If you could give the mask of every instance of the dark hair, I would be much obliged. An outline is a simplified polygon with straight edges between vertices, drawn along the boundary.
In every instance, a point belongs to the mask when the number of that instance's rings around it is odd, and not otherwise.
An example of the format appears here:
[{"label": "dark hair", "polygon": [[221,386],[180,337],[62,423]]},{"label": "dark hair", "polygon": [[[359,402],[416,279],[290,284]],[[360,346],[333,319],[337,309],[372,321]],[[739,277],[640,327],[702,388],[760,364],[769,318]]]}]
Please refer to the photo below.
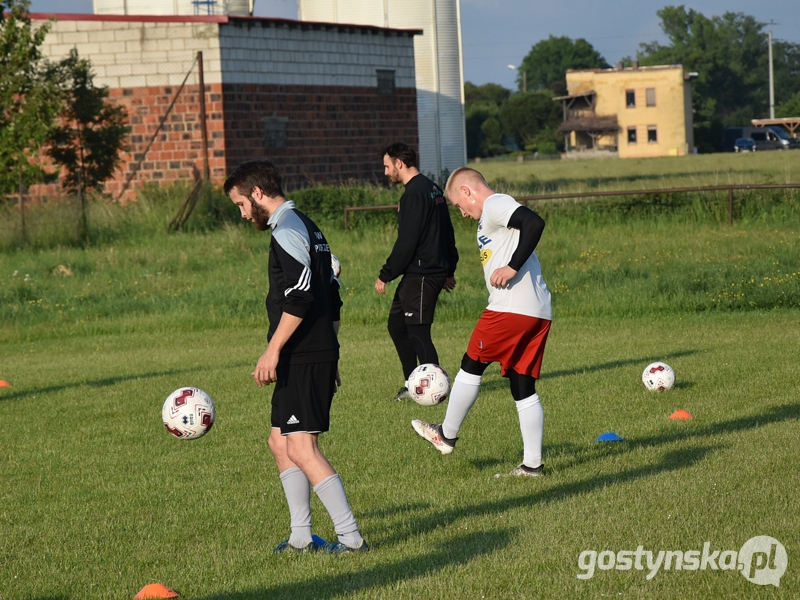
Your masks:
[{"label": "dark hair", "polygon": [[234,186],[240,194],[249,198],[256,186],[268,197],[283,197],[284,193],[281,184],[281,179],[276,167],[270,162],[266,160],[256,160],[243,163],[237,167],[224,183],[224,193],[229,196]]},{"label": "dark hair", "polygon": [[416,151],[407,144],[403,142],[396,142],[391,144],[390,144],[383,149],[381,156],[388,155],[392,160],[399,159],[408,167],[418,168],[417,155]]}]

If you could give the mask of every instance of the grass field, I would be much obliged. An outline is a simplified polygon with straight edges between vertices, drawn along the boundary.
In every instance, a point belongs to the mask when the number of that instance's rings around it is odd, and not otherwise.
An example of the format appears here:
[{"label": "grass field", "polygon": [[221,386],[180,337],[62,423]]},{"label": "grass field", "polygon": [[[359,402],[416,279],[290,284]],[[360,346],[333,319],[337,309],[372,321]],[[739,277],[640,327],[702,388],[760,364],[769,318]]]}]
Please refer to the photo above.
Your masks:
[{"label": "grass field", "polygon": [[503,180],[528,193],[556,193],[669,188],[675,187],[712,186],[735,184],[800,183],[800,151],[775,151],[759,153],[720,153],[657,158],[577,160],[538,160],[521,163],[501,161],[484,161],[470,165],[481,171],[488,180]]},{"label": "grass field", "polygon": [[[270,550],[288,534],[288,513],[268,448],[269,390],[259,390],[248,375],[264,346],[267,236],[235,224],[171,236],[161,233],[175,205],[103,217],[117,224],[84,249],[49,243],[0,253],[0,378],[10,383],[0,394],[0,600],[131,599],[144,584],[161,581],[187,598],[207,600],[307,599],[651,597],[665,598],[796,597],[800,587],[797,450],[800,329],[799,211],[791,198],[768,201],[759,215],[757,200],[733,226],[691,202],[660,211],[624,212],[612,206],[586,213],[548,209],[548,227],[538,250],[556,314],[538,389],[545,409],[545,477],[533,480],[494,477],[520,462],[521,444],[513,401],[496,365],[487,370],[480,399],[464,425],[456,452],[444,458],[411,431],[410,419],[442,420],[445,410],[389,401],[399,384],[399,365],[384,327],[389,298],[378,297],[370,287],[394,239],[393,229],[378,222],[345,233],[333,220],[324,229],[343,266],[342,388],[334,403],[332,430],[322,438],[322,447],[341,474],[371,554],[347,557],[273,555]],[[703,551],[739,551],[749,538],[770,535],[785,546],[789,566],[778,587],[761,588],[728,569],[678,570],[596,570],[588,580],[578,558],[585,551]],[[457,290],[443,298],[433,332],[443,365],[454,376],[472,326],[486,298],[474,245],[474,222],[456,221],[461,256]],[[169,436],[160,423],[161,403],[172,390],[185,385],[201,386],[215,398],[219,418],[211,434],[188,443]],[[643,367],[663,359],[676,369],[678,384],[666,394],[648,393],[639,383]],[[315,534],[334,538],[328,515],[314,497]],[[602,445],[594,439],[612,430],[626,441]],[[695,419],[675,422],[667,417],[676,409],[687,409]]]}]

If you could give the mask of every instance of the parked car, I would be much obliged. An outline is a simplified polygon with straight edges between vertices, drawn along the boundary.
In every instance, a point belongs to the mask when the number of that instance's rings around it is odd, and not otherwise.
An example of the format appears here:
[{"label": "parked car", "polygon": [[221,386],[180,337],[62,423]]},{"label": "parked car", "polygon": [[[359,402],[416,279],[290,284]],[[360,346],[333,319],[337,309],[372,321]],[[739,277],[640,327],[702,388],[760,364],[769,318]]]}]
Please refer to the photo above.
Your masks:
[{"label": "parked car", "polygon": [[747,137],[743,137],[735,140],[734,147],[734,152],[750,152],[756,150],[756,141],[752,138]]},{"label": "parked car", "polygon": [[756,143],[757,150],[785,149],[796,148],[800,148],[800,139],[790,137],[784,129],[778,126],[756,127],[729,127],[725,129],[723,140],[723,151],[738,151],[735,147],[736,140],[743,138],[752,138]]}]

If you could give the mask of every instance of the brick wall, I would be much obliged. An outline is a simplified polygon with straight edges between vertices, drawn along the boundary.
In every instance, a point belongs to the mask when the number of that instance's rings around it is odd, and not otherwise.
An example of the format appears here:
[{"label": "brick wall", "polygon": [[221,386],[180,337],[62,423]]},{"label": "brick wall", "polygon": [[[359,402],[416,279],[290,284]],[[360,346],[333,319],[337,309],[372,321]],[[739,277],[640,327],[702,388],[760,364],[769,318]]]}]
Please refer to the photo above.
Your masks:
[{"label": "brick wall", "polygon": [[[378,95],[376,88],[290,86],[231,84],[223,86],[223,101],[225,116],[225,145],[228,171],[245,161],[263,156],[274,162],[285,175],[287,188],[307,186],[316,183],[354,180],[383,181],[382,159],[379,153],[382,146],[393,141],[403,140],[417,146],[416,89],[398,88],[392,96]],[[285,137],[273,132],[284,127]]]},{"label": "brick wall", "polygon": [[[112,100],[126,107],[129,117],[128,122],[131,128],[127,150],[122,156],[123,165],[114,178],[106,183],[106,191],[115,196],[121,192],[128,177],[133,175],[130,186],[133,190],[146,181],[169,184],[179,181],[193,182],[203,171],[202,138],[198,86],[186,85],[178,95],[179,86],[165,86],[116,89],[109,90]],[[222,93],[220,84],[205,85],[206,122],[208,141],[208,160],[212,181],[223,181],[226,173]],[[174,98],[175,103],[167,116],[167,111]],[[166,119],[159,130],[159,124],[166,114]]]},{"label": "brick wall", "polygon": [[[74,46],[82,57],[92,60],[96,85],[108,86],[111,100],[127,108],[131,130],[121,168],[104,189],[116,198],[142,158],[125,197],[130,200],[144,183],[192,182],[203,169],[197,66],[192,67],[198,51],[203,51],[208,140],[208,157],[212,180],[218,184],[242,161],[269,156],[286,175],[287,188],[352,180],[384,179],[379,150],[383,144],[400,139],[417,145],[417,92],[415,86],[413,39],[415,31],[270,19],[220,17],[164,17],[97,15],[60,15],[42,47],[45,57],[60,61]],[[148,145],[190,68],[191,72],[169,116],[147,152]],[[378,90],[378,75],[391,72],[392,91]],[[39,14],[33,20],[43,21],[47,16]],[[38,189],[52,195],[53,189]]]}]

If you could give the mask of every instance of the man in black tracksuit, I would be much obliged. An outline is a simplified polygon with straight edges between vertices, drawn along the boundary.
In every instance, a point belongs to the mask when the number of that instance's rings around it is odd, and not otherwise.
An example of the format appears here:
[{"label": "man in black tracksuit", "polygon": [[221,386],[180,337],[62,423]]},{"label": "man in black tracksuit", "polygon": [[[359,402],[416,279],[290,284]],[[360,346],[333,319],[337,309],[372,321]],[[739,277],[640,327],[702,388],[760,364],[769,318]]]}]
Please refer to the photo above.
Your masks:
[{"label": "man in black tracksuit", "polygon": [[[341,479],[319,448],[318,437],[329,430],[332,399],[340,380],[338,373],[339,344],[337,338],[341,300],[331,268],[331,256],[328,242],[315,223],[285,198],[278,172],[270,162],[262,160],[243,163],[226,180],[224,189],[245,219],[250,220],[261,231],[272,229],[268,260],[269,288],[266,304],[270,324],[267,349],[259,359],[252,374],[258,386],[275,384],[268,444],[275,460],[290,512],[291,536],[276,547],[275,552],[305,552],[322,550],[336,554],[368,551],[348,502]],[[311,533],[311,487],[331,516],[338,541],[329,543]]]},{"label": "man in black tracksuit", "polygon": [[394,143],[384,149],[383,158],[385,173],[393,183],[405,184],[405,191],[400,200],[398,210],[398,236],[391,253],[383,266],[375,283],[375,290],[381,295],[385,294],[385,284],[402,276],[394,297],[388,318],[388,330],[396,348],[402,366],[405,382],[394,399],[400,401],[410,397],[407,388],[408,377],[418,364],[432,363],[439,364],[438,354],[431,338],[431,329],[437,299],[442,289],[450,292],[456,285],[454,274],[458,260],[454,232],[447,203],[440,188],[418,170],[416,151],[403,143]]}]

